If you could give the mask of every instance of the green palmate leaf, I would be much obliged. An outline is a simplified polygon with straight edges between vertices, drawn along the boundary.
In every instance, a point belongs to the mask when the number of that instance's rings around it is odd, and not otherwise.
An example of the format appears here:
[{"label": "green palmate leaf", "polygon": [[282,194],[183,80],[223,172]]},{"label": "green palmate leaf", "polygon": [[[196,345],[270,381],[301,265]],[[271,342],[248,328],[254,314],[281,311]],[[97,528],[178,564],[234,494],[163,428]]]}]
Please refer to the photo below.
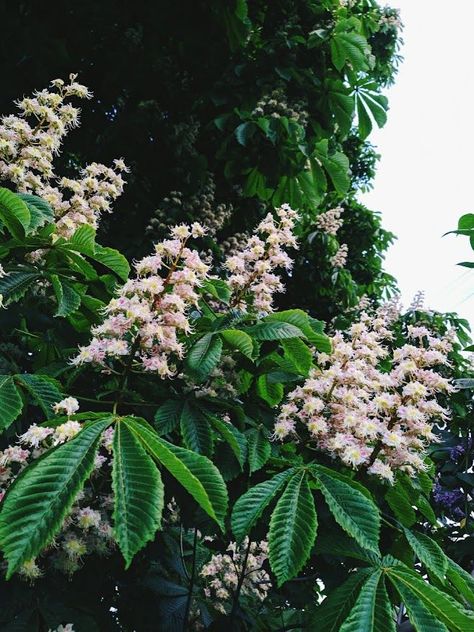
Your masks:
[{"label": "green palmate leaf", "polygon": [[451,630],[455,632],[465,632],[474,628],[474,612],[466,610],[449,595],[429,584],[414,571],[401,565],[396,565],[386,570],[387,575],[400,592],[400,585],[404,586],[416,597],[421,600],[426,607],[436,618],[447,626]]},{"label": "green palmate leaf", "polygon": [[8,189],[0,187],[0,220],[6,227],[11,234],[18,239],[24,238],[29,226],[31,219],[30,212],[26,203],[19,196]]},{"label": "green palmate leaf", "polygon": [[87,224],[78,227],[70,239],[67,245],[72,247],[79,252],[86,254],[90,254],[94,253],[96,245],[95,240],[96,236],[96,232],[93,227]]},{"label": "green palmate leaf", "polygon": [[118,251],[112,248],[96,245],[94,253],[87,255],[91,258],[114,272],[121,280],[126,281],[128,278],[130,271],[130,266],[126,258]]},{"label": "green palmate leaf", "polygon": [[25,295],[28,290],[41,275],[35,271],[28,271],[23,271],[10,272],[5,276],[0,278],[0,294],[3,298],[3,304],[6,305],[17,301]]},{"label": "green palmate leaf", "polygon": [[243,192],[244,196],[250,197],[257,196],[262,199],[268,199],[272,192],[272,189],[267,188],[265,176],[256,168],[254,168],[247,174],[247,179],[244,185]]},{"label": "green palmate leaf", "polygon": [[281,344],[284,350],[285,358],[289,359],[300,374],[306,377],[312,365],[312,353],[306,344],[300,338],[293,338],[288,340],[282,340]]},{"label": "green palmate leaf", "polygon": [[207,514],[217,522],[220,527],[224,530],[224,520],[227,510],[228,499],[226,486],[219,471],[209,459],[186,449],[176,446],[160,438],[143,420],[128,418],[127,425],[142,443],[146,451],[169,471],[196,501]]},{"label": "green palmate leaf", "polygon": [[257,485],[251,488],[243,495],[238,499],[233,509],[231,519],[232,530],[237,540],[239,541],[243,540],[245,536],[249,534],[252,528],[260,517],[263,512],[283,486],[286,481],[294,474],[293,468],[276,475],[272,478]]},{"label": "green palmate leaf", "polygon": [[257,129],[256,125],[252,122],[244,122],[238,126],[235,130],[235,136],[238,141],[241,145],[245,146],[256,131]]},{"label": "green palmate leaf", "polygon": [[311,472],[315,478],[329,508],[338,524],[362,546],[376,553],[379,553],[378,543],[380,528],[380,513],[374,502],[355,487],[350,479],[344,480],[346,478],[339,474],[335,476],[331,470],[322,466],[313,466]]},{"label": "green palmate leaf", "polygon": [[372,563],[376,557],[372,552],[367,551],[354,540],[338,529],[334,529],[329,532],[324,533],[318,536],[315,547],[316,554],[330,555],[332,557],[348,557]]},{"label": "green palmate leaf", "polygon": [[195,406],[189,402],[185,402],[180,415],[180,430],[185,446],[191,450],[209,456],[213,453],[213,441],[211,429],[209,422],[203,413]]},{"label": "green palmate leaf", "polygon": [[28,391],[34,402],[41,408],[48,419],[54,416],[53,405],[63,399],[63,395],[59,388],[59,383],[55,380],[46,376],[30,374],[19,374],[14,377],[16,383],[19,384]]},{"label": "green palmate leaf", "polygon": [[385,498],[396,518],[406,527],[411,527],[416,521],[416,515],[407,492],[401,484],[398,482],[386,493]]},{"label": "green palmate leaf", "polygon": [[444,580],[448,565],[448,559],[437,543],[428,536],[424,534],[404,529],[405,536],[415,554],[428,570],[434,573],[442,583]]},{"label": "green palmate leaf", "polygon": [[225,422],[218,418],[212,415],[208,415],[207,417],[211,425],[214,429],[229,445],[239,463],[242,468],[245,463],[247,452],[247,445],[245,436],[230,422]]},{"label": "green palmate leaf", "polygon": [[58,305],[55,317],[65,317],[76,311],[79,307],[81,303],[81,296],[67,283],[63,280],[61,280],[55,275],[51,275],[50,278],[56,297]]},{"label": "green palmate leaf", "polygon": [[186,360],[186,366],[189,372],[196,376],[197,378],[202,380],[206,378],[216,366],[220,359],[222,351],[222,341],[219,337],[211,333],[207,333],[195,342],[189,351]]},{"label": "green palmate leaf", "polygon": [[448,632],[448,629],[413,592],[402,582],[395,578],[390,577],[391,582],[395,587],[407,611],[410,620],[417,632]]},{"label": "green palmate leaf", "polygon": [[470,230],[474,229],[474,215],[473,213],[469,213],[461,216],[458,221],[458,229],[463,230]]},{"label": "green palmate leaf", "polygon": [[394,613],[387,591],[384,577],[382,577],[378,584],[376,598],[374,622],[374,632],[396,632],[396,626],[394,618]]},{"label": "green palmate leaf", "polygon": [[321,183],[313,169],[309,169],[299,173],[296,179],[301,194],[302,202],[313,210],[317,209],[323,197],[323,187],[321,187]]},{"label": "green palmate leaf", "polygon": [[[375,570],[365,582],[349,615],[341,627],[340,632],[395,632],[395,625],[392,618],[390,603],[385,591],[379,591],[379,585],[382,573],[382,570]],[[379,624],[381,613],[377,612],[380,607],[386,618],[385,627],[380,628]]]},{"label": "green palmate leaf", "polygon": [[369,70],[368,55],[370,51],[367,41],[362,35],[354,32],[336,32],[330,43],[332,61],[337,70],[341,71],[345,64],[349,63],[352,71]]},{"label": "green palmate leaf", "polygon": [[252,338],[246,333],[244,331],[232,329],[221,330],[220,333],[224,340],[231,348],[236,349],[246,356],[251,359],[253,355],[253,345]]},{"label": "green palmate leaf", "polygon": [[270,382],[267,374],[259,376],[256,382],[256,389],[257,393],[269,406],[273,407],[279,404],[283,397],[284,393],[283,385],[278,381],[274,382]]},{"label": "green palmate leaf", "polygon": [[448,566],[446,574],[451,583],[462,597],[465,600],[474,608],[474,577],[448,557],[447,560]]},{"label": "green palmate leaf", "polygon": [[293,309],[280,312],[276,312],[271,314],[265,318],[265,322],[271,322],[276,321],[285,322],[295,326],[303,333],[305,338],[321,352],[331,352],[331,343],[329,338],[323,332],[324,323],[311,317],[305,312],[299,309]]},{"label": "green palmate leaf", "polygon": [[387,98],[379,93],[379,87],[376,82],[370,80],[357,83],[354,90],[354,95],[358,116],[358,127],[360,136],[364,139],[369,135],[372,130],[372,121],[375,121],[378,127],[383,127],[387,120],[387,116],[388,102]]},{"label": "green palmate leaf", "polygon": [[174,431],[179,424],[184,405],[183,400],[168,400],[158,408],[155,414],[155,428],[161,436]]},{"label": "green palmate leaf", "polygon": [[12,376],[0,376],[0,432],[9,427],[22,411],[22,400],[14,383]]},{"label": "green palmate leaf", "polygon": [[341,152],[336,152],[327,157],[320,155],[320,159],[323,165],[330,177],[336,192],[343,196],[346,193],[350,185],[350,175],[349,160],[346,155]]},{"label": "green palmate leaf", "polygon": [[64,247],[60,247],[61,252],[64,253],[68,261],[68,264],[72,270],[76,271],[83,275],[87,280],[95,280],[99,277],[94,267],[80,254]]},{"label": "green palmate leaf", "polygon": [[203,290],[208,293],[215,298],[227,304],[228,304],[231,296],[231,290],[228,284],[224,280],[216,279],[212,279],[204,282],[203,286]]},{"label": "green palmate leaf", "polygon": [[43,226],[50,223],[54,223],[55,220],[54,213],[50,205],[43,199],[37,196],[29,194],[17,194],[26,204],[30,213],[30,220],[27,232],[29,233],[33,233]]},{"label": "green palmate leaf", "polygon": [[291,309],[278,312],[274,312],[265,317],[264,322],[272,322],[276,321],[289,323],[298,328],[304,333],[308,332],[309,318],[307,313],[300,309]]},{"label": "green palmate leaf", "polygon": [[338,124],[342,134],[346,135],[350,130],[354,113],[354,103],[353,98],[350,94],[348,87],[341,81],[335,81],[328,78],[325,82],[328,92],[328,96],[329,106],[334,113]]},{"label": "green palmate leaf", "polygon": [[0,548],[3,552],[8,563],[7,579],[15,572],[26,561],[36,557],[47,544],[49,544],[59,530],[85,480],[92,471],[101,433],[113,422],[112,417],[90,423],[73,439],[53,450],[26,468],[10,487],[2,503],[0,514]]},{"label": "green palmate leaf", "polygon": [[340,632],[341,626],[349,614],[356,601],[358,595],[361,588],[373,571],[372,567],[356,571],[348,576],[350,577],[343,584],[333,591],[328,596],[316,610],[312,622],[314,629],[320,632]]},{"label": "green palmate leaf", "polygon": [[279,586],[296,575],[303,567],[309,556],[316,537],[317,525],[317,519],[314,501],[305,472],[298,472],[289,481],[274,510],[270,521],[269,538],[269,559],[272,570],[276,576]]},{"label": "green palmate leaf", "polygon": [[426,497],[421,493],[417,497],[416,505],[422,514],[434,527],[437,523],[437,519],[432,507]]},{"label": "green palmate leaf", "polygon": [[261,429],[253,428],[246,433],[248,449],[248,458],[250,473],[251,474],[260,469],[269,459],[271,452],[271,447],[268,438]]},{"label": "green palmate leaf", "polygon": [[368,109],[364,106],[364,102],[362,98],[357,98],[356,103],[357,103],[357,107],[358,129],[360,137],[363,139],[370,135],[373,127],[371,118]]},{"label": "green palmate leaf", "polygon": [[288,339],[298,337],[304,337],[303,332],[298,327],[286,322],[274,321],[276,322],[263,322],[248,328],[246,330],[248,334],[258,340],[266,341]]},{"label": "green palmate leaf", "polygon": [[164,500],[163,484],[158,469],[143,447],[141,443],[128,426],[126,418],[117,422],[113,442],[113,456],[112,483],[115,501],[113,518],[114,522],[114,534],[128,568],[135,554],[144,547],[146,543],[154,538],[156,532],[160,526]]}]

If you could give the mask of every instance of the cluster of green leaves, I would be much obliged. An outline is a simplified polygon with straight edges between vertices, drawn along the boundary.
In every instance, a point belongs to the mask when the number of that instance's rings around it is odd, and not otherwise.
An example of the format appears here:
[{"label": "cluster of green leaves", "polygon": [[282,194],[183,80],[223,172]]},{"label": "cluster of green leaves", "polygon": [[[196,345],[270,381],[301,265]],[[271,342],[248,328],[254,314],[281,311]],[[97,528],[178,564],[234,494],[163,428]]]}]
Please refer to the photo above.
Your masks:
[{"label": "cluster of green leaves", "polygon": [[[20,300],[30,288],[43,280],[52,287],[56,303],[55,316],[68,317],[80,331],[82,321],[87,332],[90,315],[95,315],[104,304],[100,297],[107,297],[118,279],[127,280],[130,269],[127,259],[115,249],[101,246],[95,242],[95,230],[87,225],[80,226],[70,239],[51,237],[55,228],[53,212],[47,202],[33,195],[15,194],[6,188],[0,188],[0,219],[4,228],[10,233],[10,238],[1,243],[0,262],[7,262],[4,267],[7,274],[0,279],[0,292],[5,306]],[[41,252],[41,264],[25,263],[25,254],[37,251]],[[97,270],[91,262],[99,265],[106,273]]]},{"label": "cluster of green leaves", "polygon": [[[370,631],[394,629],[397,612],[400,619],[404,611],[418,632],[434,629],[462,632],[474,624],[474,583],[468,572],[445,555],[436,540],[443,536],[429,501],[435,469],[414,479],[398,475],[396,484],[388,489],[367,475],[358,476],[304,445],[286,444],[280,446],[270,441],[276,408],[290,388],[309,375],[315,361],[314,351],[330,352],[331,346],[322,324],[300,309],[283,310],[262,318],[230,308],[216,313],[205,299],[210,296],[228,306],[230,291],[224,279],[207,281],[193,316],[194,333],[186,338],[186,354],[181,368],[190,384],[165,384],[158,390],[155,377],[130,373],[126,378],[98,378],[90,367],[72,368],[64,357],[56,380],[46,373],[15,372],[0,379],[3,428],[28,414],[29,406],[42,411],[48,425],[60,424],[65,418],[52,418],[52,405],[66,390],[95,403],[95,409],[73,417],[82,423],[82,430],[69,442],[57,445],[22,470],[4,496],[0,508],[0,548],[8,565],[7,578],[17,582],[14,576],[24,562],[43,555],[60,530],[74,502],[91,475],[102,433],[114,426],[113,461],[109,484],[114,497],[113,534],[124,562],[120,571],[113,565],[107,582],[117,583],[117,573],[125,573],[118,619],[100,625],[138,627],[133,616],[127,614],[125,603],[137,577],[158,597],[158,608],[167,610],[163,629],[183,629],[190,622],[191,603],[198,602],[203,626],[219,625],[212,603],[206,603],[200,592],[195,560],[205,555],[195,538],[183,540],[183,525],[178,540],[181,561],[176,559],[176,532],[162,520],[163,508],[172,496],[176,499],[185,525],[217,536],[221,542],[268,539],[269,567],[274,586],[264,605],[256,612],[252,601],[235,594],[229,621],[240,629],[275,629],[275,615],[294,627]],[[70,240],[49,240],[49,222],[31,236],[22,197],[3,189],[4,242],[12,258],[41,246],[50,248],[51,266],[61,260],[62,274],[74,290],[84,284],[83,296],[100,286],[109,287],[98,273],[93,278],[77,277],[78,264],[89,266],[105,253],[88,227],[79,228]],[[225,354],[234,358],[232,395],[200,395],[199,390],[212,382]],[[79,338],[85,326],[75,313],[87,320],[88,312],[77,310],[49,317],[66,322]],[[122,257],[109,249],[108,266],[120,277],[116,264]],[[79,630],[91,629],[91,619],[73,616]],[[40,599],[34,613],[38,621],[49,620]],[[315,599],[313,584],[317,577],[326,600]],[[15,623],[33,616],[20,608],[14,615]],[[31,292],[10,299],[21,309]],[[292,593],[292,583],[300,581],[311,589]],[[95,379],[101,391],[91,399],[90,384]],[[51,275],[50,267],[38,267],[38,274]],[[24,233],[14,231],[23,216]],[[96,626],[104,613],[91,616]],[[191,571],[187,571],[186,555],[191,555]],[[95,314],[88,319],[88,328],[95,322]]]},{"label": "cluster of green leaves", "polygon": [[[203,245],[219,255],[219,242],[230,235],[251,230],[270,205],[288,201],[302,212],[299,239],[301,246],[278,312],[260,321],[229,309],[227,315],[215,314],[204,299],[197,309],[183,367],[188,383],[162,383],[148,376],[131,375],[124,385],[119,377],[71,367],[68,361],[129,269],[126,259],[115,250],[99,245],[91,228],[82,227],[69,239],[51,240],[53,216],[48,204],[36,198],[0,190],[0,261],[9,273],[0,283],[6,309],[0,311],[0,406],[1,448],[35,421],[51,417],[51,405],[66,393],[76,395],[91,411],[76,417],[85,424],[79,435],[27,468],[7,494],[0,515],[0,542],[12,572],[54,538],[66,513],[91,471],[99,436],[105,427],[115,425],[114,464],[110,482],[114,495],[114,530],[120,551],[106,559],[92,557],[69,582],[52,572],[32,587],[14,577],[0,589],[0,629],[42,631],[72,621],[77,631],[155,630],[157,619],[165,632],[191,628],[190,602],[200,607],[199,623],[210,629],[252,629],[391,630],[406,610],[416,630],[466,630],[472,627],[473,588],[468,569],[473,538],[459,522],[451,529],[437,505],[431,506],[434,469],[416,481],[401,476],[391,490],[363,475],[359,477],[303,444],[270,442],[277,404],[314,366],[312,350],[329,351],[322,323],[311,317],[347,322],[346,312],[363,293],[377,299],[395,284],[383,271],[383,255],[394,237],[382,229],[379,217],[354,200],[357,189],[370,187],[377,155],[367,139],[373,127],[385,124],[387,105],[381,89],[394,80],[400,34],[379,19],[388,13],[373,0],[361,0],[345,8],[336,0],[187,1],[178,3],[64,1],[60,7],[27,0],[4,9],[1,111],[9,112],[13,99],[75,69],[100,95],[84,113],[84,126],[76,133],[75,150],[62,153],[58,170],[72,175],[92,156],[105,161],[123,154],[134,169],[125,195],[111,219],[103,218],[101,240],[126,253],[129,261],[149,252],[152,244],[142,237],[156,203],[177,187],[192,199],[213,172],[217,201],[238,209],[216,240],[209,237]],[[210,553],[192,533],[218,534],[212,550],[225,551],[230,539],[269,539],[272,589],[262,605],[238,594],[231,617],[219,619],[203,595],[196,569]],[[463,483],[467,499],[471,489],[468,469],[452,471],[448,442],[472,436],[470,391],[464,390],[452,398],[457,432],[432,455],[446,485]],[[307,118],[255,114],[258,101],[278,88],[290,104],[303,103]],[[229,353],[235,360],[231,396],[198,396]],[[343,203],[345,224],[335,240],[314,230],[314,214]],[[174,497],[181,511],[181,524],[176,528],[162,521],[162,507]],[[204,288],[205,295],[226,305],[230,291],[223,281],[213,281]],[[341,242],[350,246],[347,268],[336,272],[328,261]],[[198,204],[191,213],[176,202],[166,221],[199,220]],[[447,548],[460,567],[444,556],[437,543]],[[29,255],[41,249],[41,261]],[[120,415],[108,412],[118,403]]]},{"label": "cluster of green leaves", "polygon": [[[66,151],[58,162],[63,171],[74,172],[77,165],[97,156],[105,162],[127,150],[126,159],[134,168],[123,201],[119,201],[113,219],[102,219],[104,239],[132,258],[145,254],[151,244],[142,236],[154,209],[172,190],[180,189],[187,201],[200,191],[211,171],[216,185],[215,204],[231,204],[239,210],[216,238],[209,239],[207,246],[217,253],[219,244],[232,234],[250,231],[271,203],[287,202],[309,216],[301,234],[302,254],[296,263],[295,273],[300,279],[312,274],[306,307],[316,318],[331,319],[337,310],[356,303],[362,293],[377,297],[394,282],[382,272],[381,258],[391,239],[355,200],[354,189],[371,184],[377,155],[366,138],[372,126],[384,125],[387,105],[381,89],[393,80],[398,62],[399,32],[380,21],[385,12],[374,0],[363,0],[344,7],[336,0],[318,2],[295,0],[208,2],[187,0],[177,8],[163,2],[134,4],[126,1],[119,7],[109,0],[99,5],[87,0],[79,6],[72,0],[40,11],[32,0],[25,0],[24,11],[33,27],[26,38],[21,7],[6,11],[5,64],[0,64],[6,87],[0,98],[0,110],[7,112],[17,95],[50,82],[51,76],[66,76],[72,67],[83,72],[91,86],[100,86],[100,96],[85,113],[85,126],[75,133],[74,153]],[[314,230],[314,214],[342,202],[349,213],[346,240],[349,247],[349,263],[344,273],[336,274],[318,244],[307,238]],[[261,115],[253,114],[260,99],[277,88],[282,91],[290,107],[296,102],[306,103],[307,123],[284,113],[277,118],[269,111]],[[185,212],[180,202],[167,213],[166,221],[199,220],[201,205]],[[364,225],[364,251],[375,256],[361,256],[359,235],[351,231],[351,221]],[[93,12],[97,33],[92,34],[86,26]],[[57,50],[56,32],[69,33]],[[281,305],[288,307],[302,304],[293,301]]]}]

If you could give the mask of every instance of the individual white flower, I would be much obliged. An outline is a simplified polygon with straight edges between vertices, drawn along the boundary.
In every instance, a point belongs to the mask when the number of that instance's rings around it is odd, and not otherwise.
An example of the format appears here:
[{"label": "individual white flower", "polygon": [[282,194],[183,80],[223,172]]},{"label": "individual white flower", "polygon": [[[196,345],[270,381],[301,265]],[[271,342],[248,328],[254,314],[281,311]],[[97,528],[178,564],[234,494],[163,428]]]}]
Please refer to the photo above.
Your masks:
[{"label": "individual white flower", "polygon": [[63,443],[71,439],[77,435],[80,431],[82,427],[79,422],[70,420],[70,421],[56,427],[54,431],[53,440],[53,444],[56,445]]},{"label": "individual white flower", "polygon": [[79,409],[79,404],[77,400],[73,397],[68,397],[53,405],[53,409],[56,414],[65,413],[68,417],[76,413]]}]

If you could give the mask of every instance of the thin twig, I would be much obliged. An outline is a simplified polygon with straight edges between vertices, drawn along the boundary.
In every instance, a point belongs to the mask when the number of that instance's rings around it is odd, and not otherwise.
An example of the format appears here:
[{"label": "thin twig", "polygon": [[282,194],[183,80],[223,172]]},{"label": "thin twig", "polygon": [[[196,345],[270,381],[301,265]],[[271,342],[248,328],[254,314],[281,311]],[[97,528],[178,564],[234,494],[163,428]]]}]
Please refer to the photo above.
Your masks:
[{"label": "thin twig", "polygon": [[189,629],[188,626],[188,621],[190,613],[193,592],[194,588],[195,572],[196,560],[197,538],[197,528],[194,528],[194,535],[193,546],[192,559],[191,574],[189,584],[189,591],[186,605],[185,616],[183,622],[183,632]]}]

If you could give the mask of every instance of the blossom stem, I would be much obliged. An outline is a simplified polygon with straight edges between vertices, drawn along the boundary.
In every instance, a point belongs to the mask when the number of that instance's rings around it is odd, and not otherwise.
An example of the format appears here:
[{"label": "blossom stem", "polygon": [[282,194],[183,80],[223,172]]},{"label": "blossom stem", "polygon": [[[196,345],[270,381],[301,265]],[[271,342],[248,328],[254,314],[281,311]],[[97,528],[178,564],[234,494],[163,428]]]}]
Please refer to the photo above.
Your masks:
[{"label": "blossom stem", "polygon": [[183,632],[191,629],[188,625],[188,621],[190,613],[194,586],[195,576],[196,559],[197,541],[197,528],[194,528],[193,550],[192,553],[192,562],[188,596],[186,606],[185,614],[183,622]]},{"label": "blossom stem", "polygon": [[118,407],[122,402],[123,397],[128,376],[131,369],[132,363],[140,344],[140,336],[137,335],[132,345],[130,353],[128,358],[127,363],[121,376],[119,382],[117,398],[113,406],[113,414],[116,415]]},{"label": "blossom stem", "polygon": [[234,596],[232,608],[230,616],[230,623],[233,623],[238,608],[240,595],[242,588],[246,575],[246,569],[251,546],[251,541],[249,537],[248,544],[246,549],[242,566],[242,569]]}]

